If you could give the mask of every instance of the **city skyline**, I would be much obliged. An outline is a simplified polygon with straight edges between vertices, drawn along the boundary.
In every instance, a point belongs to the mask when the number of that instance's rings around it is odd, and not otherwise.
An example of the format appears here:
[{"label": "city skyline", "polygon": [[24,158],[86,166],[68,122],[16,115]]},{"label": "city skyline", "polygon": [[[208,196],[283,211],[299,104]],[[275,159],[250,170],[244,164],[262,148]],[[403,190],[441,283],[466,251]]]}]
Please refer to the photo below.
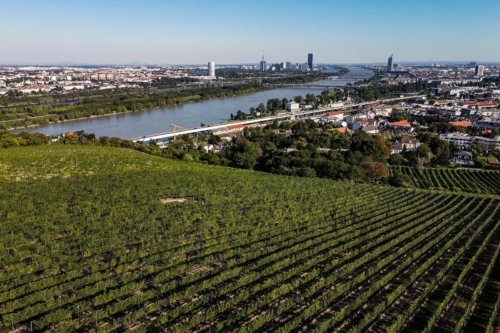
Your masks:
[{"label": "city skyline", "polygon": [[[365,63],[384,62],[388,54],[394,53],[401,62],[428,62],[430,58],[446,61],[500,62],[500,47],[493,43],[498,26],[495,14],[500,4],[494,1],[483,1],[480,7],[469,1],[421,1],[417,4],[392,1],[377,3],[361,0],[355,3],[341,2],[315,1],[309,11],[303,10],[305,1],[277,1],[269,3],[263,1],[219,2],[198,1],[172,2],[148,1],[144,4],[130,1],[85,2],[79,3],[56,0],[46,3],[31,1],[5,3],[0,14],[0,34],[3,44],[0,63],[55,63],[68,62],[82,64],[129,64],[135,62],[149,64],[206,64],[208,58],[218,64],[258,63],[264,49],[267,62],[288,61],[295,63],[305,63],[308,52],[315,54],[315,63]],[[481,25],[462,24],[474,17],[481,17]]]}]

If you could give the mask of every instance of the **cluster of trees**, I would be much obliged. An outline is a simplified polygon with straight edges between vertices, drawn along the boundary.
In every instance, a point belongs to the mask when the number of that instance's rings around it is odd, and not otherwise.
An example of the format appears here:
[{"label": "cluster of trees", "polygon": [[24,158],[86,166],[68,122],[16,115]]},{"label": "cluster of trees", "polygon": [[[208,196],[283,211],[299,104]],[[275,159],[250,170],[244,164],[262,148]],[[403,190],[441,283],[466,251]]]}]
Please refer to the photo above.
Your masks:
[{"label": "cluster of trees", "polygon": [[[351,137],[334,129],[329,125],[322,128],[318,132],[318,124],[311,120],[307,120],[298,123],[284,122],[279,125],[275,122],[272,126],[261,129],[245,129],[243,135],[236,137],[230,148],[218,154],[212,154],[204,153],[204,149],[195,150],[192,138],[183,137],[158,153],[168,157],[185,160],[193,160],[206,163],[294,176],[319,177],[337,179],[348,179],[362,181],[380,180],[388,175],[386,165],[386,161],[390,154],[389,146],[381,136],[373,136],[361,131],[356,133]],[[217,137],[207,142],[218,142]],[[153,149],[151,143],[148,148]]]},{"label": "cluster of trees", "polygon": [[267,104],[260,103],[258,107],[250,107],[250,114],[247,114],[239,109],[236,114],[231,114],[231,120],[241,120],[252,119],[274,115],[277,111],[284,110],[287,103],[292,100],[297,103],[302,104],[310,105],[314,108],[336,102],[343,99],[345,95],[344,90],[336,89],[331,91],[327,89],[323,91],[318,95],[310,94],[306,94],[305,98],[300,95],[295,96],[290,100],[286,98],[281,99],[277,98],[272,99],[268,99]]},{"label": "cluster of trees", "polygon": [[439,166],[446,167],[450,165],[449,159],[455,147],[453,143],[442,140],[435,133],[423,132],[417,136],[417,137],[421,143],[420,147],[416,150],[412,151],[404,149],[401,154],[392,154],[389,159],[390,165],[400,166],[421,167],[426,166],[437,167]]},{"label": "cluster of trees", "polygon": [[304,84],[334,76],[341,76],[349,73],[349,69],[345,67],[338,67],[338,71],[334,73],[330,72],[320,72],[322,71],[305,73],[303,72],[296,72],[299,74],[295,76],[290,76],[278,78],[271,78],[273,79],[266,78],[262,80],[262,83],[275,84]]},{"label": "cluster of trees", "polygon": [[262,78],[262,83],[271,84],[303,84],[327,78],[333,76],[340,76],[349,73],[349,69],[345,67],[338,67],[338,71],[335,73],[318,71],[305,73],[300,70],[285,70],[277,73],[281,76],[272,77],[273,73],[268,71],[261,71],[236,68],[226,68],[216,69],[216,76],[231,79],[239,79],[256,78],[254,79]]},{"label": "cluster of trees", "polygon": [[32,134],[25,132],[18,134],[14,134],[7,132],[0,132],[0,147],[3,148],[26,146],[44,145],[49,143],[51,141],[49,137],[43,134],[37,133]]},{"label": "cluster of trees", "polygon": [[354,92],[354,96],[358,97],[361,101],[371,101],[383,98],[395,97],[397,94],[404,93],[417,93],[437,85],[424,82],[418,81],[415,83],[409,83],[394,85],[384,85],[373,83],[368,85],[360,86],[356,86],[353,88]]},{"label": "cluster of trees", "polygon": [[187,84],[196,83],[200,82],[200,80],[195,78],[190,78],[186,77],[182,78],[160,77],[162,78],[157,78],[152,80],[152,82],[147,84],[149,86],[156,87],[160,89],[178,86],[178,85],[183,84]]}]

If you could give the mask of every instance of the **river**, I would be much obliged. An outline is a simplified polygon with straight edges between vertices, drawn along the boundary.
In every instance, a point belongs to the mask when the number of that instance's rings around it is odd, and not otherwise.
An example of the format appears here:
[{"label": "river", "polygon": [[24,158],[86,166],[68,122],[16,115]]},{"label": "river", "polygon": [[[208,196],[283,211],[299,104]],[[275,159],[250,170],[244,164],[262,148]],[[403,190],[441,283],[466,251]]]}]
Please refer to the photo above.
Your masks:
[{"label": "river", "polygon": [[266,104],[268,99],[277,98],[286,98],[291,99],[295,96],[300,95],[304,97],[308,93],[320,94],[325,87],[313,87],[313,85],[330,84],[343,85],[368,78],[374,74],[370,71],[357,67],[350,67],[350,72],[345,76],[330,80],[317,81],[309,85],[309,89],[304,87],[282,88],[246,95],[216,99],[206,101],[133,112],[74,120],[14,130],[11,132],[16,133],[24,131],[32,133],[56,134],[83,130],[88,133],[93,133],[97,136],[121,137],[126,139],[170,131],[172,130],[171,123],[187,128],[199,127],[202,123],[206,125],[220,123],[229,119],[231,113],[235,114],[239,110],[249,113],[250,107],[256,107],[261,103]]}]

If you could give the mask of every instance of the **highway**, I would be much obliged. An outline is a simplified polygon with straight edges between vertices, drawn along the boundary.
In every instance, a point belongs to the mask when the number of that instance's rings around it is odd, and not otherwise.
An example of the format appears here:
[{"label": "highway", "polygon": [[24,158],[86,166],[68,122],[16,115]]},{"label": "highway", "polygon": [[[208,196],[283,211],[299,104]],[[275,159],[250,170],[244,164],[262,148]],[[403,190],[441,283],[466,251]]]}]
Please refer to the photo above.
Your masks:
[{"label": "highway", "polygon": [[[197,133],[202,133],[217,130],[232,125],[245,125],[263,122],[278,120],[278,121],[302,119],[308,116],[325,114],[334,111],[353,112],[348,110],[362,106],[387,102],[406,100],[420,96],[421,95],[410,95],[412,96],[407,96],[374,101],[334,107],[329,107],[312,110],[288,112],[285,111],[273,116],[242,121],[227,121],[229,122],[208,126],[185,129],[176,132],[176,135],[190,134]],[[174,137],[174,131],[150,135],[147,135],[143,137],[130,139],[134,142],[147,142],[151,140],[160,140],[169,139]]]}]

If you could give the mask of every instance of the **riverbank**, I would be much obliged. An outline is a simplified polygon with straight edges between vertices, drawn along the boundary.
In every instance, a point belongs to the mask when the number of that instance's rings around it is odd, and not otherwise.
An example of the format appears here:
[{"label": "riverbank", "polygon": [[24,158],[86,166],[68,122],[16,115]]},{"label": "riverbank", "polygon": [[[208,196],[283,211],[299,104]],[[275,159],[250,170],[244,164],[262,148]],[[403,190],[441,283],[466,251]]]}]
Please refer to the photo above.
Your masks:
[{"label": "riverbank", "polygon": [[247,85],[216,87],[175,92],[168,92],[159,94],[118,98],[112,98],[104,100],[86,101],[77,104],[69,105],[58,105],[34,106],[19,108],[7,108],[6,111],[10,111],[10,115],[17,113],[24,114],[42,114],[38,116],[19,118],[23,120],[12,120],[8,119],[0,122],[0,129],[7,130],[32,127],[32,126],[53,124],[58,122],[90,118],[94,116],[103,116],[119,114],[131,112],[144,111],[161,107],[184,105],[188,103],[207,101],[213,99],[237,96],[275,89],[274,87],[256,84]]}]

